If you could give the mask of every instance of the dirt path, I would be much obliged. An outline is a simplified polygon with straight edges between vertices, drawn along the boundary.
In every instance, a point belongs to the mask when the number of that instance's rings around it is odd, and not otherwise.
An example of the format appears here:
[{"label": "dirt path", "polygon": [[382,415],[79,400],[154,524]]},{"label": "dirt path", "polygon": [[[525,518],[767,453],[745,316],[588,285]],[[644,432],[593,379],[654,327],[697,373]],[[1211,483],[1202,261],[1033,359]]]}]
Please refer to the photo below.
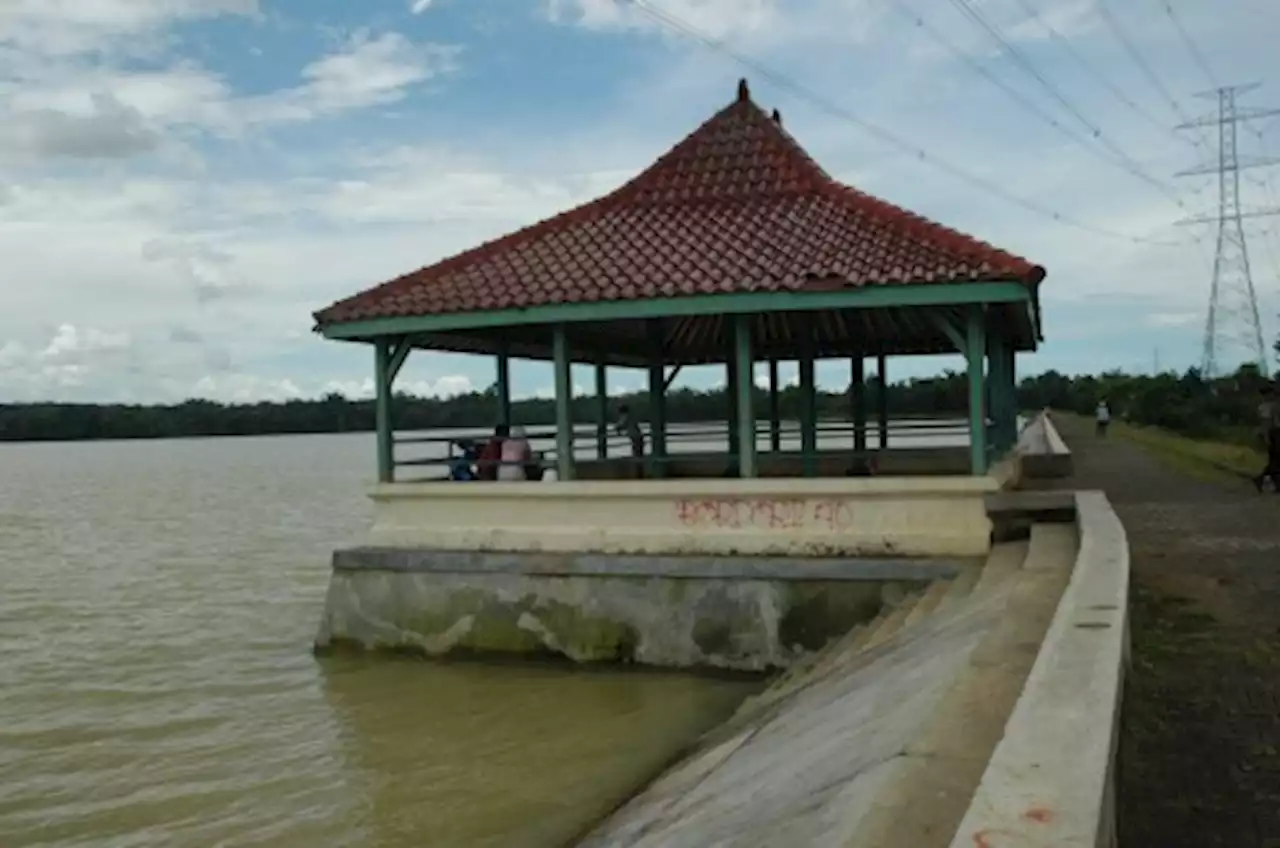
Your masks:
[{"label": "dirt path", "polygon": [[1257,495],[1246,481],[1205,482],[1172,469],[1156,456],[1118,438],[1096,439],[1087,423],[1073,418],[1056,420],[1075,455],[1076,475],[1072,487],[1105,490],[1127,530],[1132,553],[1132,632],[1134,665],[1126,687],[1120,748],[1119,799],[1121,848],[1203,848],[1215,846],[1280,848],[1280,495]]}]

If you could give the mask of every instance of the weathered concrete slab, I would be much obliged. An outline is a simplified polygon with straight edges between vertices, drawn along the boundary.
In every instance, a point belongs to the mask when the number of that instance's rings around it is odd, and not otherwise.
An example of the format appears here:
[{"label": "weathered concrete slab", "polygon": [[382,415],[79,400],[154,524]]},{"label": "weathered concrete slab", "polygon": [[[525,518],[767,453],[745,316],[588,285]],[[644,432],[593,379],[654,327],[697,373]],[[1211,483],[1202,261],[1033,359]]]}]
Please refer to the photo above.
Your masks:
[{"label": "weathered concrete slab", "polygon": [[[998,833],[1000,845],[1102,848],[1115,845],[1114,807],[1115,749],[1124,672],[1127,660],[1129,552],[1124,529],[1101,492],[1077,493],[1079,515],[1079,553],[1070,581],[1042,643],[1036,661],[950,848],[969,848]],[[1060,528],[1045,537],[1049,544],[1065,545]]]},{"label": "weathered concrete slab", "polygon": [[552,485],[530,482],[470,483],[463,485],[396,483],[379,485],[371,492],[375,517],[367,542],[373,546],[446,550],[565,552],[617,554],[843,558],[985,556],[990,546],[990,527],[981,496],[1001,487],[992,477],[879,477],[824,479],[726,479],[566,481]]},{"label": "weathered concrete slab", "polygon": [[488,572],[481,573],[358,569],[333,571],[316,647],[321,650],[348,645],[370,650],[411,650],[434,656],[462,654],[568,658],[578,662],[631,662],[671,668],[718,668],[749,671],[785,668],[798,657],[818,649],[879,612],[887,592],[926,584],[907,581],[838,580],[794,581],[647,576],[553,575]]},{"label": "weathered concrete slab", "polygon": [[904,631],[857,662],[829,665],[823,677],[801,688],[732,737],[701,749],[663,776],[585,838],[581,848],[687,848],[720,845],[749,846],[843,846],[859,820],[869,813],[896,775],[912,739],[938,707],[983,636],[1001,617],[1005,600],[997,592],[910,631]]},{"label": "weathered concrete slab", "polygon": [[[1060,600],[1076,569],[1080,535],[1073,524],[1036,525],[1029,541],[997,546],[967,596],[949,597],[954,582],[908,596],[861,633],[853,632],[749,701],[725,725],[708,734],[699,747],[581,841],[583,848],[728,845],[741,846],[796,845],[871,848],[947,848],[968,816],[975,791],[983,791],[988,762],[1003,743],[1011,715],[1021,706],[1031,670],[1042,665],[1047,629],[1057,620]],[[954,845],[997,845],[1015,829],[968,830]],[[1091,697],[1083,693],[1057,692],[1064,710]],[[1106,714],[1102,725],[1073,733],[1110,738]],[[1068,844],[1050,840],[1007,843],[1031,845]]]},{"label": "weathered concrete slab", "polygon": [[1016,450],[1021,468],[1021,476],[1030,479],[1046,479],[1070,477],[1075,469],[1071,451],[1058,432],[1047,412],[1042,412],[1030,421],[1020,434]]},{"label": "weathered concrete slab", "polygon": [[368,546],[338,550],[333,553],[333,569],[349,571],[372,570],[409,573],[512,574],[559,576],[656,577],[703,579],[881,581],[890,580],[923,581],[955,576],[961,565],[957,559],[917,558],[822,559],[802,557],[745,557],[610,555],[567,552],[493,552]]}]

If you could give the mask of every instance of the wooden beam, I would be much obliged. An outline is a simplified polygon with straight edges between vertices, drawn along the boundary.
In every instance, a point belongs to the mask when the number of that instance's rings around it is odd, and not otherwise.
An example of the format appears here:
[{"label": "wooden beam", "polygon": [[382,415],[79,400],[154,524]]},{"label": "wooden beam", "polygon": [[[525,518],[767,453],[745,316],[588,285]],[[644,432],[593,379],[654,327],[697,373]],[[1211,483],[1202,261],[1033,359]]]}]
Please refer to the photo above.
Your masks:
[{"label": "wooden beam", "polygon": [[391,339],[379,339],[375,344],[375,412],[378,482],[389,483],[394,481],[394,452],[392,410],[391,362],[393,357],[392,343]]},{"label": "wooden beam", "polygon": [[733,326],[734,346],[734,358],[736,365],[736,391],[739,452],[739,471],[742,478],[754,478],[758,474],[754,406],[754,366],[752,350],[752,316],[739,314],[734,316]]},{"label": "wooden beam", "polygon": [[988,458],[986,444],[986,411],[984,407],[985,386],[984,362],[986,350],[985,337],[985,316],[981,305],[971,305],[967,312],[965,349],[968,366],[968,388],[971,474],[982,475],[987,471]]},{"label": "wooden beam", "polygon": [[799,338],[800,356],[798,363],[801,404],[801,449],[803,474],[807,477],[817,476],[817,403],[816,380],[813,339],[810,335],[812,328],[806,327],[803,335]]},{"label": "wooden beam", "polygon": [[607,383],[607,366],[602,362],[597,362],[595,366],[595,386],[597,405],[597,457],[602,460],[608,458],[608,452],[610,417]]},{"label": "wooden beam", "polygon": [[393,385],[398,374],[412,349],[412,338],[405,336],[395,342],[388,364],[388,381]]},{"label": "wooden beam", "polygon": [[507,348],[503,344],[498,353],[496,359],[496,388],[498,407],[498,423],[509,427],[512,423],[511,412],[510,359]]},{"label": "wooden beam", "polygon": [[526,325],[633,320],[657,317],[686,317],[706,315],[733,315],[780,311],[790,312],[841,309],[944,306],[959,306],[978,303],[1024,303],[1033,300],[1033,290],[1022,283],[1002,281],[916,285],[882,285],[816,292],[755,292],[622,301],[569,303],[526,308],[366,319],[320,325],[319,331],[329,339],[369,340],[376,337]]},{"label": "wooden beam", "polygon": [[556,326],[553,331],[554,371],[556,422],[557,480],[572,480],[576,476],[573,451],[572,386],[570,368],[569,349],[566,328],[563,324]]},{"label": "wooden beam", "polygon": [[889,430],[888,421],[888,398],[887,357],[882,354],[877,357],[878,386],[877,407],[877,417],[879,444],[879,450],[885,450],[888,446],[888,434]]},{"label": "wooden beam", "polygon": [[774,358],[769,360],[769,409],[770,431],[770,451],[778,454],[781,450],[781,429],[779,379],[779,361]]}]

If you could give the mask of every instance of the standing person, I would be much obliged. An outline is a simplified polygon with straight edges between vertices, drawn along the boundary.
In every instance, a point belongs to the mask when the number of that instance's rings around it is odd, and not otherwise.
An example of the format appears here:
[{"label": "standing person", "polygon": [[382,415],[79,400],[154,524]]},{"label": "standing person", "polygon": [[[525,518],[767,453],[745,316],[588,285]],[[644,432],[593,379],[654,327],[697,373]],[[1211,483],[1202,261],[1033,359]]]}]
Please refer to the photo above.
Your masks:
[{"label": "standing person", "polygon": [[631,445],[631,455],[635,465],[634,475],[638,478],[643,476],[643,467],[641,461],[644,455],[644,436],[638,421],[634,418],[628,405],[622,404],[618,408],[619,416],[615,426],[616,432],[627,437]]},{"label": "standing person", "polygon": [[508,425],[496,425],[494,435],[489,439],[481,450],[476,460],[477,474],[477,479],[484,481],[495,481],[498,477],[498,470],[502,457],[503,444],[509,433]]},{"label": "standing person", "polygon": [[504,481],[527,480],[527,465],[533,458],[531,447],[523,427],[518,426],[511,429],[510,436],[502,443],[497,478]]},{"label": "standing person", "polygon": [[1095,411],[1096,433],[1099,437],[1105,437],[1107,432],[1111,417],[1110,409],[1105,398],[1100,400]]},{"label": "standing person", "polygon": [[1263,400],[1259,405],[1259,417],[1260,431],[1267,454],[1267,465],[1252,481],[1261,494],[1266,479],[1270,477],[1274,489],[1280,494],[1280,402],[1275,387],[1271,386],[1265,390]]}]

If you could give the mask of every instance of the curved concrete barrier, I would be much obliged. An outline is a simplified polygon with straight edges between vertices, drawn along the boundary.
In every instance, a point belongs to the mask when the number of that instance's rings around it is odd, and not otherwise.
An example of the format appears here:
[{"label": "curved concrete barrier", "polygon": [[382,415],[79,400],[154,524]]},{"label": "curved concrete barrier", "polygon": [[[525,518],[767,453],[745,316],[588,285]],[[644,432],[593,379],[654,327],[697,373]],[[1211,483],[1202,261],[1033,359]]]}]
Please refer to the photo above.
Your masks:
[{"label": "curved concrete barrier", "polygon": [[1016,449],[1022,477],[1033,479],[1060,478],[1072,476],[1073,470],[1072,453],[1052,422],[1050,414],[1046,411],[1040,413],[1030,420],[1020,433]]},{"label": "curved concrete barrier", "polygon": [[1023,689],[952,843],[951,848],[1038,846],[1114,846],[1114,762],[1123,680],[1128,658],[1128,615],[1129,553],[1125,531],[1102,492],[1081,492],[1076,495],[1080,546],[1075,568]]},{"label": "curved concrete barrier", "polygon": [[997,544],[984,564],[904,597],[743,704],[733,718],[706,736],[684,757],[578,841],[579,848],[696,848],[711,844],[760,845],[907,846],[914,848],[1033,848],[1114,846],[1114,760],[1127,641],[1128,551],[1124,531],[1103,494],[1076,493],[1074,519],[1036,522],[1028,540]]}]

